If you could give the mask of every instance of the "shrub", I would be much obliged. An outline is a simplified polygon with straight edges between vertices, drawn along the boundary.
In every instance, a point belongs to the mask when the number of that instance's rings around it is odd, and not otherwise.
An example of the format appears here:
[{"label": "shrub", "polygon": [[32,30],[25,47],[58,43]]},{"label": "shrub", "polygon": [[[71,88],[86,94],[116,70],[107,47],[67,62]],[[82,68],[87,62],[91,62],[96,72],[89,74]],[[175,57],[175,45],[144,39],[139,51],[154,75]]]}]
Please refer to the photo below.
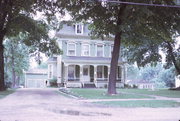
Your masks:
[{"label": "shrub", "polygon": [[58,79],[53,78],[55,79],[50,79],[49,81],[50,87],[58,87],[57,80]]}]

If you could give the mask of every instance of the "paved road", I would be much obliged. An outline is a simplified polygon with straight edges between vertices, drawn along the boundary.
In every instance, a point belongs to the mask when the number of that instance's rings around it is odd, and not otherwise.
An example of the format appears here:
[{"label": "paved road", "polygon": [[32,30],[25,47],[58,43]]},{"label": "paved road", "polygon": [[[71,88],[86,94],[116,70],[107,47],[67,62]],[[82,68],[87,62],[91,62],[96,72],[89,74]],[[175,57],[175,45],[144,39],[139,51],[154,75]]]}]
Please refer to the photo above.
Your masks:
[{"label": "paved road", "polygon": [[105,107],[94,105],[90,103],[86,103],[75,99],[71,99],[63,96],[58,93],[56,89],[19,89],[14,93],[0,100],[0,121],[180,121],[180,108],[119,108]]}]

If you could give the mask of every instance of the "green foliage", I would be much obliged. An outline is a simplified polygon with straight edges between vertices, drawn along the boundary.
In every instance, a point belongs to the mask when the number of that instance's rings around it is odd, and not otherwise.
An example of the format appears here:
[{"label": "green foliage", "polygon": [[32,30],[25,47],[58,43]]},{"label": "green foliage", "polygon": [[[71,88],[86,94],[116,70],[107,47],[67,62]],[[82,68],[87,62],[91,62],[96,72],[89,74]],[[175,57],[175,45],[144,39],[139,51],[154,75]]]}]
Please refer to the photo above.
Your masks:
[{"label": "green foliage", "polygon": [[[10,84],[10,82],[11,84],[13,79],[17,79],[17,77],[22,77],[23,75],[23,71],[28,70],[29,66],[29,51],[28,47],[24,44],[19,42],[20,38],[18,37],[12,37],[10,38],[5,40],[4,42],[5,52],[4,50],[5,64],[5,71],[6,79],[5,77],[6,83],[6,85],[10,85],[7,87],[11,87]],[[18,82],[20,82],[20,80],[15,80]],[[12,75],[12,73],[15,73],[15,75]]]},{"label": "green foliage", "polygon": [[58,87],[57,80],[55,77],[54,79],[50,79],[49,81],[50,87]]},{"label": "green foliage", "polygon": [[0,92],[0,99],[1,99],[5,97],[10,94],[14,93],[16,91],[14,90],[9,89],[11,90],[9,90],[8,88],[8,90]]},{"label": "green foliage", "polygon": [[[23,37],[19,40],[23,40],[20,42],[23,43],[28,46],[31,46],[30,53],[37,53],[42,52],[46,54],[47,55],[56,54],[60,54],[61,52],[55,39],[50,39],[48,35],[48,32],[50,28],[55,28],[59,27],[53,24],[56,23],[55,13],[64,13],[64,12],[59,5],[57,1],[41,0],[25,0],[27,1],[19,0],[1,0],[0,3],[0,49],[1,47],[0,54],[0,64],[3,68],[4,67],[3,56],[3,43],[5,36],[8,38],[17,36],[22,33]],[[0,90],[4,90],[4,70],[0,68]],[[35,19],[36,15],[41,11],[43,19]]]},{"label": "green foliage", "polygon": [[148,98],[152,99],[151,98],[150,96],[137,95],[124,93],[119,93],[115,95],[108,95],[105,91],[105,89],[84,89],[76,88],[72,88],[71,91],[74,95],[79,95],[77,96],[89,99],[132,99],[134,98],[139,99]]},{"label": "green foliage", "polygon": [[[165,69],[162,64],[158,63],[158,64],[153,66],[151,65],[146,65],[145,67],[141,67],[139,70],[137,67],[131,66],[133,67],[129,66],[127,73],[128,71],[128,79],[131,80],[145,80],[150,82],[154,82],[156,87],[157,88],[174,87],[175,81],[175,71],[174,67],[172,67],[169,69]],[[133,72],[135,73],[132,73]]]},{"label": "green foliage", "polygon": [[148,107],[153,108],[160,108],[175,107],[180,107],[180,103],[175,101],[169,100],[138,100],[134,101],[110,101],[100,102],[96,102],[96,104],[100,104],[108,106],[120,107],[133,108],[139,108],[146,107],[150,108]]}]

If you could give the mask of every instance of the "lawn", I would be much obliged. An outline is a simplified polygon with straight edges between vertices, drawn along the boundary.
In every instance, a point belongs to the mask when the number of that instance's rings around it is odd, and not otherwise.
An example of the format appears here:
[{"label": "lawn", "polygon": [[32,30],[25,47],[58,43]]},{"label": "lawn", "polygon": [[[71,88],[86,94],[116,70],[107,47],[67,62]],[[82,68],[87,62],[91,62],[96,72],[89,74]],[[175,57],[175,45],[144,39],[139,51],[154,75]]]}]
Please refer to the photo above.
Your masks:
[{"label": "lawn", "polygon": [[[105,94],[107,93],[107,89],[87,89],[77,88],[73,88],[69,90],[71,91],[70,92],[75,95],[78,96],[82,97],[86,99],[136,99],[134,100],[129,100],[123,101],[125,100],[116,101],[108,100],[110,101],[105,100],[107,101],[93,102],[96,104],[104,105],[108,106],[125,107],[133,108],[134,107],[149,107],[153,108],[166,107],[180,107],[180,103],[172,100],[153,100],[156,99],[151,96],[161,96],[173,98],[180,98],[180,91],[173,91],[166,89],[161,89],[153,91],[152,90],[142,89],[117,89],[118,94],[116,95],[112,95],[112,96]],[[150,100],[137,100],[140,99],[145,99],[145,98]]]},{"label": "lawn", "polygon": [[174,107],[180,107],[180,103],[174,101],[164,100],[139,100],[135,101],[109,101],[99,102],[95,102],[95,104],[105,105],[108,106],[119,107],[134,108],[144,107],[157,108]]},{"label": "lawn", "polygon": [[69,90],[75,95],[88,99],[139,99],[148,98],[152,99],[153,98],[149,96],[139,95],[129,94],[119,93],[116,95],[108,95],[106,94],[107,90],[108,89],[85,89],[77,88],[73,88]]},{"label": "lawn", "polygon": [[117,89],[118,92],[131,93],[140,94],[151,95],[162,96],[172,98],[180,98],[180,91],[171,90],[165,89],[157,89],[153,91],[152,90],[144,89]]},{"label": "lawn", "polygon": [[6,96],[15,92],[15,90],[10,89],[5,91],[0,91],[0,99],[4,98]]}]

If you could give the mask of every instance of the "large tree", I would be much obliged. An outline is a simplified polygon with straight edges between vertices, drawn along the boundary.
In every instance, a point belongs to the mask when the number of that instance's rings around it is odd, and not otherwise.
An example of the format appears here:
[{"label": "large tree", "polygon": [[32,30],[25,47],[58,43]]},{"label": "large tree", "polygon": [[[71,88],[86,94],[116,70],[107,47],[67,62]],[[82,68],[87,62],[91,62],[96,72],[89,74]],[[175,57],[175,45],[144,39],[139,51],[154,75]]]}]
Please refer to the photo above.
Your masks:
[{"label": "large tree", "polygon": [[[23,71],[27,70],[29,66],[29,49],[25,44],[20,42],[19,39],[21,38],[17,37],[12,37],[10,38],[5,40],[4,45],[5,49],[4,53],[5,61],[5,71],[7,75],[8,73],[8,77],[11,77],[12,83],[12,85],[13,87],[18,86],[20,77],[23,75]],[[8,78],[8,81],[10,81],[9,79],[11,78]],[[11,74],[11,75],[9,74],[10,72]]]},{"label": "large tree", "polygon": [[[90,28],[92,29],[92,35],[98,37],[103,37],[101,38],[107,37],[113,35],[114,37],[114,47],[112,56],[110,72],[108,88],[108,94],[116,94],[116,73],[121,44],[122,40],[127,46],[130,45],[138,46],[144,42],[147,41],[155,40],[160,43],[165,40],[167,41],[171,41],[172,36],[169,36],[169,32],[172,35],[179,34],[179,27],[178,23],[180,10],[176,8],[170,8],[150,6],[142,6],[126,4],[118,4],[118,0],[115,3],[110,1],[102,0],[103,1],[95,0],[66,0],[64,1],[59,1],[59,4],[65,8],[70,13],[73,18],[77,21],[89,20],[92,24]],[[149,1],[143,0],[136,0],[136,2],[150,4],[175,5],[174,0],[147,0]],[[131,0],[120,0],[123,2],[135,2]],[[154,44],[150,45],[153,48]],[[156,49],[152,51],[157,51]],[[153,57],[156,58],[156,55]],[[168,18],[172,18],[172,20]]]},{"label": "large tree", "polygon": [[[5,89],[4,80],[4,59],[3,54],[4,50],[3,43],[5,36],[8,37],[12,37],[17,35],[20,33],[22,33],[26,35],[26,40],[25,38],[22,42],[29,46],[33,47],[33,51],[39,51],[47,53],[45,54],[54,53],[59,53],[60,51],[55,41],[56,40],[53,40],[49,39],[47,22],[51,20],[54,20],[52,18],[56,12],[62,13],[61,12],[60,8],[56,2],[57,1],[49,0],[25,0],[27,1],[21,0],[0,0],[0,67],[0,91]],[[39,20],[34,20],[35,16],[38,11],[42,13],[43,14],[47,21]]]}]

